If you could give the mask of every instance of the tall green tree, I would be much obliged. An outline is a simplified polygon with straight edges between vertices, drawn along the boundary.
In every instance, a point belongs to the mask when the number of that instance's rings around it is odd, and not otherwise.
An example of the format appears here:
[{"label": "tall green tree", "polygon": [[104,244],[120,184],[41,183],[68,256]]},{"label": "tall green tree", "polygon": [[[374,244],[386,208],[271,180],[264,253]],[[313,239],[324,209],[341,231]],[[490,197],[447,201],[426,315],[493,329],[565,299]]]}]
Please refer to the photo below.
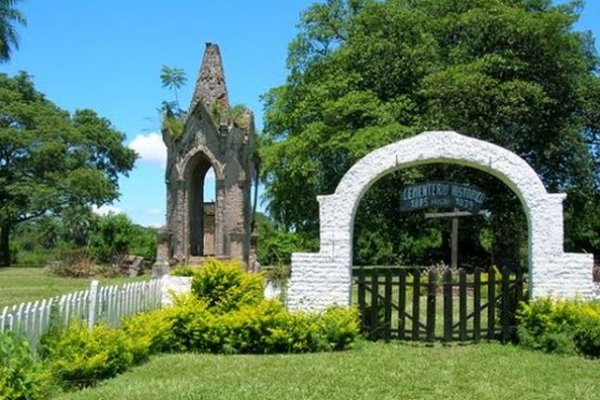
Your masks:
[{"label": "tall green tree", "polygon": [[[579,192],[578,200],[597,198],[599,178],[597,166],[600,159],[598,59],[591,34],[573,31],[581,5],[579,0],[556,6],[549,0],[328,0],[310,7],[302,14],[298,35],[289,46],[287,82],[265,94],[265,136],[262,148],[263,172],[270,211],[279,222],[290,229],[316,233],[318,225],[317,195],[332,193],[342,176],[359,158],[378,147],[413,135],[425,130],[450,129],[495,143],[515,152],[529,162],[538,173],[549,191]],[[386,190],[416,180],[447,176],[448,169],[431,168],[424,172],[401,171],[375,195],[365,197],[358,214],[355,236],[368,232],[369,218],[361,218],[360,212],[382,212],[386,220],[400,216],[393,201],[377,205]],[[568,234],[600,235],[581,225],[583,216],[567,201],[568,224],[581,226],[585,234],[578,229],[567,229]],[[498,205],[508,214],[498,220],[506,221],[514,204],[507,200]],[[497,180],[477,182],[493,191]],[[449,172],[462,180],[469,180],[469,173]],[[574,237],[568,242],[577,247],[583,243]],[[497,235],[507,236],[498,226]]]},{"label": "tall green tree", "polygon": [[0,73],[0,265],[10,265],[9,245],[10,233],[16,224],[50,213],[59,214],[66,208],[86,204],[102,205],[110,202],[118,197],[118,177],[122,174],[126,175],[133,167],[136,157],[136,153],[123,145],[124,135],[113,128],[108,120],[100,117],[92,110],[78,110],[72,115],[60,109],[36,90],[28,74],[22,73],[12,78]]},{"label": "tall green tree", "polygon": [[16,31],[15,24],[26,25],[26,20],[24,15],[13,6],[21,0],[0,0],[0,63],[8,61],[10,59],[10,55],[13,49],[18,49],[19,45],[19,37]]}]

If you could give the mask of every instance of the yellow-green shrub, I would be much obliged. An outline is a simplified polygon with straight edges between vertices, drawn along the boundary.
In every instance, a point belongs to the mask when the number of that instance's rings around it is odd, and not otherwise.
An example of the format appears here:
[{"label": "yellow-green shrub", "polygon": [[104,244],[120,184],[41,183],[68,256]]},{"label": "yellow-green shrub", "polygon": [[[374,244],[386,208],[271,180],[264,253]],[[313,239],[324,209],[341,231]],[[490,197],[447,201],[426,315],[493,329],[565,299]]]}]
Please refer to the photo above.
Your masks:
[{"label": "yellow-green shrub", "polygon": [[196,269],[186,264],[181,264],[174,268],[170,273],[171,276],[173,276],[192,277],[193,276]]},{"label": "yellow-green shrub", "polygon": [[192,295],[185,295],[176,298],[174,305],[175,306],[161,310],[171,327],[171,332],[173,336],[172,349],[178,351],[208,351],[206,343],[206,339],[209,334],[207,326],[210,322],[213,316],[208,310],[206,303]]},{"label": "yellow-green shrub", "polygon": [[127,318],[123,322],[122,329],[128,337],[132,338],[148,345],[148,354],[153,354],[161,352],[167,352],[180,350],[173,331],[173,321],[169,318],[169,314],[163,310],[155,310]]},{"label": "yellow-green shrub", "polygon": [[40,363],[34,360],[29,344],[26,339],[11,332],[0,333],[0,399],[7,400],[32,400],[44,398],[47,393],[51,383],[51,376],[43,367]]},{"label": "yellow-green shrub", "polygon": [[357,308],[330,307],[326,310],[320,319],[324,331],[329,345],[332,350],[343,350],[350,347],[356,339],[360,328],[359,321],[359,313]]},{"label": "yellow-green shrub", "polygon": [[199,299],[205,302],[209,308],[213,308],[220,312],[226,312],[237,309],[243,305],[250,304],[256,304],[263,298],[264,286],[264,281],[262,275],[247,273],[243,270],[243,265],[236,261],[222,262],[214,259],[210,259],[202,264],[202,268],[195,272],[192,280],[191,289],[192,293]]},{"label": "yellow-green shrub", "polygon": [[100,380],[112,377],[124,371],[132,365],[146,360],[149,354],[150,342],[145,338],[131,338],[122,330],[112,328],[104,324],[97,325],[92,331],[84,324],[79,322],[69,324],[65,329],[54,332],[43,340],[41,354],[58,381],[65,386],[90,386]]},{"label": "yellow-green shrub", "polygon": [[357,313],[355,309],[333,308],[322,313],[312,313],[288,312],[279,300],[263,300],[255,304],[246,304],[237,309],[225,313],[209,308],[201,300],[189,298],[167,311],[172,322],[175,339],[181,350],[220,353],[248,353],[307,352],[341,350],[349,347],[358,335]]},{"label": "yellow-green shrub", "polygon": [[212,322],[211,328],[214,333],[213,337],[220,337],[219,343],[215,343],[215,348],[222,352],[229,353],[265,353],[274,352],[269,344],[268,339],[272,328],[279,325],[282,315],[285,311],[282,304],[278,301],[272,300],[264,300],[252,305],[247,304],[242,306],[237,310],[217,316]]},{"label": "yellow-green shrub", "polygon": [[358,335],[358,315],[357,310],[337,307],[329,309],[322,313],[312,313],[288,312],[280,301],[263,299],[263,275],[246,273],[238,263],[222,263],[212,259],[200,269],[195,271],[192,285],[193,293],[176,298],[172,307],[141,314],[126,319],[119,329],[100,324],[90,331],[83,323],[74,323],[62,329],[53,329],[43,340],[41,353],[58,380],[65,386],[87,386],[125,371],[130,366],[143,361],[155,352],[186,351],[224,353],[247,353],[306,352],[341,350],[349,347]]},{"label": "yellow-green shrub", "polygon": [[596,301],[588,302],[581,300],[563,300],[548,298],[538,298],[522,305],[518,315],[519,319],[519,326],[518,331],[520,344],[528,348],[550,352],[568,354],[573,354],[577,353],[592,357],[600,357],[600,303]]}]

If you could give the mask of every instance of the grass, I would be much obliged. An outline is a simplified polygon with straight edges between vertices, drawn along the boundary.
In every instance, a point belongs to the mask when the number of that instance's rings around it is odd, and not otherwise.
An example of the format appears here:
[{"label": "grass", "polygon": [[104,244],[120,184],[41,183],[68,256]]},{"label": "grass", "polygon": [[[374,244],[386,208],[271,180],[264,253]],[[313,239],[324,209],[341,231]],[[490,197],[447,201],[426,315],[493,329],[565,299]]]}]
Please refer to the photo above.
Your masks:
[{"label": "grass", "polygon": [[599,395],[598,362],[576,357],[567,357],[527,351],[517,347],[486,343],[468,346],[427,346],[419,344],[381,343],[360,342],[355,350],[339,353],[325,353],[298,355],[241,355],[236,356],[193,354],[158,355],[148,363],[94,388],[59,395],[52,400],[103,399],[153,400],[158,399],[265,399],[290,400],[307,399],[430,399],[434,400],[539,399],[597,399]]},{"label": "grass", "polygon": [[4,267],[0,269],[0,310],[4,307],[18,304],[24,302],[47,298],[62,294],[85,289],[89,286],[92,279],[97,279],[103,284],[118,284],[135,280],[141,280],[148,279],[148,276],[132,278],[98,278],[80,279],[59,277],[48,274],[43,268],[37,267]]}]

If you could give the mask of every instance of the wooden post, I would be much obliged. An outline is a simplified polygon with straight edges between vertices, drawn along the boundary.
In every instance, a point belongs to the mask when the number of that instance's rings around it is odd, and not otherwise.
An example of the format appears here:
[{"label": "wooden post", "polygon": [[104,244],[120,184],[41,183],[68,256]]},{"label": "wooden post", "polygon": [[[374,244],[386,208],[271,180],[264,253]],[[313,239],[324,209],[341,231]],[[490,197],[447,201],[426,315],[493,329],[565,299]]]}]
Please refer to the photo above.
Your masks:
[{"label": "wooden post", "polygon": [[453,320],[452,315],[453,311],[452,298],[453,281],[452,274],[452,270],[446,269],[443,275],[443,297],[444,301],[443,305],[444,337],[444,341],[447,343],[451,342],[453,338]]},{"label": "wooden post", "polygon": [[379,306],[378,301],[378,268],[371,269],[371,298],[370,327],[370,340],[378,340],[379,336],[378,315],[378,310]]},{"label": "wooden post", "polygon": [[493,266],[488,269],[488,315],[487,340],[493,340],[495,335],[495,303],[496,299],[495,288],[495,271]]},{"label": "wooden post", "polygon": [[366,302],[365,297],[366,293],[365,272],[364,268],[362,265],[358,271],[358,302],[360,313],[361,324],[361,328],[362,332],[366,335],[367,331],[366,327],[368,326],[368,317],[366,313]]},{"label": "wooden post", "polygon": [[405,340],[405,332],[406,310],[406,269],[399,269],[399,280],[398,303],[398,338],[401,340]]},{"label": "wooden post", "polygon": [[[459,227],[459,217],[455,215],[452,219],[451,247],[451,265],[452,269],[458,269],[458,249]],[[459,211],[456,207],[454,210],[455,213]]]},{"label": "wooden post", "polygon": [[428,277],[427,290],[427,314],[426,331],[427,329],[426,337],[427,341],[431,343],[435,341],[435,327],[436,303],[437,275],[435,271],[429,271]]},{"label": "wooden post", "polygon": [[467,286],[466,271],[462,267],[459,271],[459,334],[461,343],[467,341]]},{"label": "wooden post", "polygon": [[420,307],[420,272],[418,269],[413,272],[413,288],[412,311],[412,340],[418,340],[420,335],[420,325],[419,327],[420,317],[419,313]]},{"label": "wooden post", "polygon": [[461,217],[479,215],[485,215],[486,211],[480,211],[474,214],[470,212],[466,211],[461,211],[456,207],[452,212],[430,213],[425,213],[425,218],[452,218],[451,246],[451,264],[452,269],[458,269],[458,254],[459,232],[459,218]]},{"label": "wooden post", "polygon": [[385,299],[384,322],[385,323],[384,330],[384,338],[387,342],[391,339],[392,317],[392,271],[388,267],[385,271]]},{"label": "wooden post", "polygon": [[481,281],[481,271],[478,269],[476,269],[474,274],[473,283],[473,308],[474,312],[473,317],[473,339],[475,343],[479,343],[481,334],[480,330],[481,328],[481,287],[480,289]]}]

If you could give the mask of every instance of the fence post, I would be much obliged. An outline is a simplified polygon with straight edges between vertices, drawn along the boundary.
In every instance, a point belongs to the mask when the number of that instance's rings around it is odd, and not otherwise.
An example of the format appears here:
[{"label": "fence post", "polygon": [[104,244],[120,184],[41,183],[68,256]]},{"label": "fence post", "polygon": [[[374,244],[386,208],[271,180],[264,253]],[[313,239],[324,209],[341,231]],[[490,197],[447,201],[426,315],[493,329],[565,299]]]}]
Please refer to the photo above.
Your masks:
[{"label": "fence post", "polygon": [[453,306],[452,302],[453,298],[453,277],[452,270],[448,269],[445,269],[443,275],[443,295],[444,303],[443,307],[444,319],[444,340],[447,344],[453,340]]},{"label": "fence post", "polygon": [[426,334],[426,338],[428,342],[433,343],[435,339],[435,334],[436,300],[437,280],[436,271],[430,270],[428,274],[427,291],[427,303],[426,308],[427,317],[426,328],[427,332]]},{"label": "fence post", "polygon": [[88,306],[88,328],[92,330],[95,324],[97,306],[98,302],[99,285],[99,281],[95,280],[92,280],[89,291]]},{"label": "fence post", "polygon": [[371,269],[371,297],[370,324],[370,340],[379,340],[379,326],[378,322],[379,317],[378,313],[379,309],[378,292],[378,268]]}]

